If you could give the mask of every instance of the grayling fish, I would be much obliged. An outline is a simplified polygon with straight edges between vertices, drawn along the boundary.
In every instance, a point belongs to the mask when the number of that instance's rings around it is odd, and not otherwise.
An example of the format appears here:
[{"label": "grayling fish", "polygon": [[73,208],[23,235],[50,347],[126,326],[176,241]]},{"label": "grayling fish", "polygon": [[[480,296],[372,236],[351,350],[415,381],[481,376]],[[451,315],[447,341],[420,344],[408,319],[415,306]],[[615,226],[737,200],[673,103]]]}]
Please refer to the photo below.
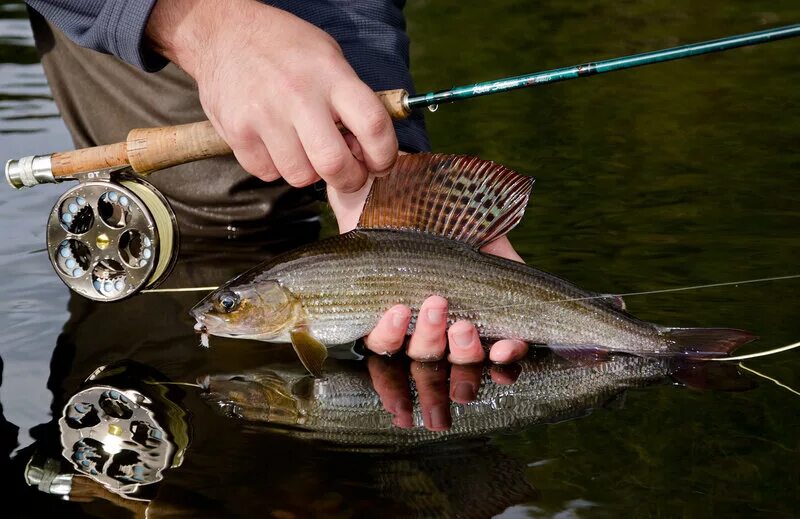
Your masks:
[{"label": "grayling fish", "polygon": [[[521,371],[514,383],[505,385],[494,382],[491,375],[492,366],[483,368],[481,384],[474,401],[464,404],[450,403],[451,425],[448,430],[429,430],[424,425],[419,396],[412,382],[410,391],[413,427],[401,428],[394,425],[394,415],[386,410],[366,369],[350,369],[340,364],[323,378],[314,378],[297,368],[266,367],[242,373],[217,375],[204,378],[201,383],[207,390],[205,397],[217,410],[228,416],[282,431],[296,437],[356,448],[405,449],[447,440],[474,438],[543,423],[551,423],[582,416],[612,400],[629,388],[641,387],[671,379],[679,380],[695,388],[744,389],[746,380],[738,376],[733,366],[723,366],[719,363],[700,363],[665,357],[650,358],[616,353],[601,361],[573,362],[551,353],[543,352],[529,357],[520,363]],[[403,362],[399,358],[388,362]]]},{"label": "grayling fish", "polygon": [[608,297],[581,289],[564,280],[530,266],[480,252],[479,248],[510,231],[522,218],[534,180],[494,163],[464,156],[420,154],[400,156],[391,173],[375,181],[355,231],[319,241],[277,257],[236,278],[205,298],[192,311],[199,330],[213,335],[292,343],[304,365],[315,375],[320,375],[328,346],[348,343],[367,335],[391,306],[401,303],[411,306],[413,317],[407,333],[412,333],[418,308],[427,296],[439,295],[449,300],[449,324],[464,318],[473,322],[484,339],[511,338],[568,352],[585,351],[610,351],[646,355],[686,353],[698,355],[724,355],[755,337],[741,330],[705,328],[667,328],[639,320],[627,313],[620,298]]}]

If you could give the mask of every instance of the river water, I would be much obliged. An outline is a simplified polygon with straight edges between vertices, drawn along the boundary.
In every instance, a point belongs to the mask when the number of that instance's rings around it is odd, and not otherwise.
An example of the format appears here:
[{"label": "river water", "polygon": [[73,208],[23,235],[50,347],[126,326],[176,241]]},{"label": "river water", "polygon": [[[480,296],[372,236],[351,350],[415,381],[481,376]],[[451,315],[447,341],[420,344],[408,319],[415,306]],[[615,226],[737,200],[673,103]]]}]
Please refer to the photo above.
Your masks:
[{"label": "river water", "polygon": [[[122,381],[149,395],[143,378],[188,382],[212,373],[237,373],[278,360],[293,362],[289,347],[248,344],[200,350],[187,313],[198,294],[142,295],[120,304],[93,304],[71,294],[54,274],[45,253],[45,218],[65,186],[45,186],[21,191],[0,188],[2,313],[2,483],[28,513],[103,517],[122,512],[133,517],[177,515],[305,517],[378,515],[544,517],[800,516],[800,395],[800,352],[790,352],[745,363],[789,388],[746,372],[740,376],[754,386],[741,391],[703,391],[668,382],[631,390],[607,405],[594,402],[576,410],[574,418],[488,434],[488,440],[398,454],[321,449],[315,444],[268,433],[215,414],[194,388],[171,389],[152,400],[168,400],[184,411],[161,420],[177,441],[182,465],[163,471],[164,481],[143,489],[139,501],[75,482],[70,503],[24,483],[27,461],[48,459],[63,474],[71,467],[62,457],[58,423],[64,405],[97,368],[122,362],[133,375]],[[526,262],[601,293],[627,293],[800,274],[800,196],[799,41],[792,40],[443,106],[426,118],[435,150],[489,158],[538,179],[524,221],[510,236]],[[420,92],[798,22],[800,9],[796,1],[690,1],[456,2],[414,2],[406,8],[412,45],[412,69]],[[673,326],[724,326],[750,330],[761,338],[741,350],[747,354],[800,340],[799,278],[627,297],[628,310],[642,319]],[[36,55],[23,5],[0,1],[0,159],[72,148]],[[262,259],[245,246],[232,246],[197,263],[219,281]],[[376,491],[383,477],[390,490]],[[726,386],[713,379],[700,386]]]}]

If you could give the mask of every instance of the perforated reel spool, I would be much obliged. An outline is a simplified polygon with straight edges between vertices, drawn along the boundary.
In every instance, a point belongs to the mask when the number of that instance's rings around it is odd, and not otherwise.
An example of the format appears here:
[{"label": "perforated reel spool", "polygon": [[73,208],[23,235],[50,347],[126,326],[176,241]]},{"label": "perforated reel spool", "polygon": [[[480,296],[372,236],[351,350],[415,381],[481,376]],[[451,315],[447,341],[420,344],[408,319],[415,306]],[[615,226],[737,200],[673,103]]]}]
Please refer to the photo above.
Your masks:
[{"label": "perforated reel spool", "polygon": [[57,274],[70,289],[90,299],[100,301],[113,301],[126,298],[145,288],[152,288],[165,278],[176,258],[178,231],[174,214],[165,198],[151,185],[139,178],[116,172],[107,178],[85,179],[62,195],[51,211],[47,228],[48,254]]}]

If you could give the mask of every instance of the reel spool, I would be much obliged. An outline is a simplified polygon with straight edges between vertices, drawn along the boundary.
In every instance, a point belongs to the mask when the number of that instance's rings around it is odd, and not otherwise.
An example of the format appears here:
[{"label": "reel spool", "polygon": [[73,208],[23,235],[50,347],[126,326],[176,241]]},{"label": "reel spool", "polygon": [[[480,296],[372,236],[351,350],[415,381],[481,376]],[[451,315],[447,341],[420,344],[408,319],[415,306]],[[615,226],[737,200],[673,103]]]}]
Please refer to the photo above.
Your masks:
[{"label": "reel spool", "polygon": [[130,296],[142,289],[155,287],[165,278],[177,258],[178,230],[175,216],[166,199],[148,182],[122,171],[78,177],[81,182],[63,194],[54,205],[47,222],[47,247],[50,260],[57,274],[70,289],[90,299],[104,302],[120,300]]}]

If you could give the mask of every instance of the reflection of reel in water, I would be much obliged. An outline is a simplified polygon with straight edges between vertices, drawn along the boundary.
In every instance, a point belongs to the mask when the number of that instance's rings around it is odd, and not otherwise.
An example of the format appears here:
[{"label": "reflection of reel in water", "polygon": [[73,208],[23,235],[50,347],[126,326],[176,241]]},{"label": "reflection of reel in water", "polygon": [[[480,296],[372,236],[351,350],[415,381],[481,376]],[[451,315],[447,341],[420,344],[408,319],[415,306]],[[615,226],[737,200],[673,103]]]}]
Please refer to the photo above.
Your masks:
[{"label": "reflection of reel in water", "polygon": [[112,301],[125,298],[144,288],[152,288],[162,281],[174,262],[178,237],[175,217],[165,198],[148,183],[136,177],[114,176],[109,178],[85,180],[62,195],[53,208],[48,221],[47,238],[49,256],[57,274],[71,289],[88,298],[100,301]]},{"label": "reflection of reel in water", "polygon": [[135,390],[121,391],[113,386],[94,386],[78,393],[70,399],[59,422],[61,433],[64,457],[70,461],[77,470],[95,479],[114,492],[125,494],[135,493],[139,485],[147,485],[161,480],[163,470],[171,465],[175,448],[152,411],[144,406],[153,402]]},{"label": "reflection of reel in water", "polygon": [[155,488],[152,484],[162,480],[164,470],[180,466],[189,443],[189,427],[184,409],[175,399],[178,395],[163,381],[163,377],[151,368],[131,362],[100,367],[85,381],[89,385],[79,391],[69,399],[58,422],[63,456],[78,472],[96,481],[109,490],[128,499],[149,500]]}]

